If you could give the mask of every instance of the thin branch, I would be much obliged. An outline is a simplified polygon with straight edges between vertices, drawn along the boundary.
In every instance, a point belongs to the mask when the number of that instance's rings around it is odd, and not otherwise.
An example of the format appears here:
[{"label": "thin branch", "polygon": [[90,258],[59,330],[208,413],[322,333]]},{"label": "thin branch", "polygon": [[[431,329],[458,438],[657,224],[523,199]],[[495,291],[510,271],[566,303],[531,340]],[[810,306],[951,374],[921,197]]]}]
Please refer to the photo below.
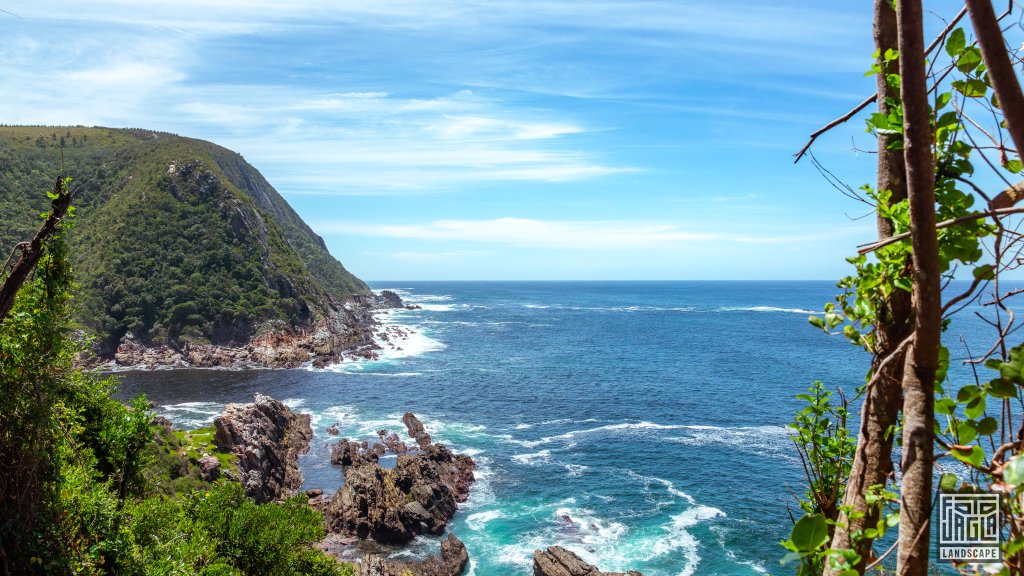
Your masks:
[{"label": "thin branch", "polygon": [[[876,92],[853,108],[853,109],[811,134],[808,141],[801,150],[796,153],[794,163],[798,163],[817,138],[826,132],[837,126],[846,122],[869,105],[876,101],[878,94],[876,90]],[[967,11],[966,6],[950,21],[946,27],[932,42],[927,48],[925,52],[926,56],[930,54],[941,42],[957,23],[966,15]]]},{"label": "thin branch", "polygon": [[[1024,213],[1024,207],[1011,207],[1009,208],[1002,208],[979,213],[971,214],[948,220],[936,224],[936,229],[947,228],[961,223],[984,218],[995,217]],[[911,232],[905,232],[880,241],[863,246],[858,249],[858,254],[866,254],[886,246],[911,237]]]}]

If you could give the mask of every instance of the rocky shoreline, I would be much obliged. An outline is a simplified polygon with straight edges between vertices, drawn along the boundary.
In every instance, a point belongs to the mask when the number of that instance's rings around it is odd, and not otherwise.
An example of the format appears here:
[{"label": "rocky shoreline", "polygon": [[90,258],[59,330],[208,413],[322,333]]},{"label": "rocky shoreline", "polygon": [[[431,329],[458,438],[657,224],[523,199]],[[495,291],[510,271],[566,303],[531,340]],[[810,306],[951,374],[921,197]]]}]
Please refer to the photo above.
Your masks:
[{"label": "rocky shoreline", "polygon": [[[376,441],[341,439],[331,446],[331,464],[339,467],[345,483],[332,495],[317,489],[304,492],[310,506],[322,512],[327,536],[318,544],[321,550],[341,560],[355,563],[357,576],[461,576],[470,560],[465,545],[447,529],[460,504],[468,499],[477,465],[468,455],[458,454],[433,440],[415,414],[408,412],[403,416],[407,436],[415,443],[406,444],[397,433],[379,429]],[[213,442],[219,450],[238,458],[233,472],[218,470],[217,459],[205,453],[199,461],[205,479],[212,480],[220,475],[241,483],[247,495],[258,502],[280,502],[298,493],[303,481],[298,457],[307,451],[313,436],[309,415],[294,412],[281,402],[259,393],[251,403],[228,405],[214,421]],[[605,573],[563,548],[556,546],[534,552],[533,576],[642,576],[639,572]],[[397,559],[380,553],[381,547],[406,545],[419,535],[448,535],[440,541],[440,553],[418,560]],[[396,456],[393,468],[380,465],[382,456]],[[159,417],[160,424],[169,429],[172,423]]]},{"label": "rocky shoreline", "polygon": [[185,343],[178,346],[148,345],[138,340],[131,333],[125,334],[112,358],[92,357],[80,359],[79,364],[85,367],[106,370],[177,368],[209,368],[232,369],[259,368],[294,368],[309,364],[318,369],[347,360],[378,359],[381,349],[378,338],[385,340],[402,336],[382,325],[376,316],[381,312],[392,309],[416,309],[416,306],[407,306],[395,292],[385,290],[370,297],[357,297],[350,301],[336,304],[328,316],[305,328],[289,327],[265,331],[244,345],[237,346]]}]

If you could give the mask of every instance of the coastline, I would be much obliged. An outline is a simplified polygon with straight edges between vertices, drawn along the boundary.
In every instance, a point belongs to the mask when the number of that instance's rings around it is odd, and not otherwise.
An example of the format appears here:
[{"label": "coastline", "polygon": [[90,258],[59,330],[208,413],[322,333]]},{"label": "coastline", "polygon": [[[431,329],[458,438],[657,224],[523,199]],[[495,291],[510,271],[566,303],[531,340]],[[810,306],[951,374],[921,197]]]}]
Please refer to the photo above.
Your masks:
[{"label": "coastline", "polygon": [[387,347],[409,335],[410,330],[400,325],[382,321],[381,316],[397,309],[418,309],[416,305],[406,305],[394,291],[382,290],[371,297],[358,297],[350,301],[335,303],[327,317],[318,320],[308,327],[290,327],[266,331],[243,345],[198,344],[186,342],[180,346],[146,345],[129,334],[125,335],[113,357],[81,357],[77,363],[83,367],[108,372],[148,370],[195,369],[230,370],[307,368],[322,369],[353,361],[379,360]]}]

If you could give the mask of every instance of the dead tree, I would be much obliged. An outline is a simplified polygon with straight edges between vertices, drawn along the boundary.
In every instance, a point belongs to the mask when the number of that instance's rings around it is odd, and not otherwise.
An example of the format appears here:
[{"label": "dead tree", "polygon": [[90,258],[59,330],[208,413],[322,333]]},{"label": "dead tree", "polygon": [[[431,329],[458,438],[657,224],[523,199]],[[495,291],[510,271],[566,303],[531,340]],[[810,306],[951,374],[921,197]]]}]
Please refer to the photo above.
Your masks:
[{"label": "dead tree", "polygon": [[0,289],[0,321],[1,323],[13,307],[16,295],[42,256],[45,244],[57,231],[71,204],[73,194],[67,188],[64,178],[59,178],[55,181],[50,213],[38,231],[30,241],[18,244],[8,261],[16,259],[11,266],[9,274]]}]

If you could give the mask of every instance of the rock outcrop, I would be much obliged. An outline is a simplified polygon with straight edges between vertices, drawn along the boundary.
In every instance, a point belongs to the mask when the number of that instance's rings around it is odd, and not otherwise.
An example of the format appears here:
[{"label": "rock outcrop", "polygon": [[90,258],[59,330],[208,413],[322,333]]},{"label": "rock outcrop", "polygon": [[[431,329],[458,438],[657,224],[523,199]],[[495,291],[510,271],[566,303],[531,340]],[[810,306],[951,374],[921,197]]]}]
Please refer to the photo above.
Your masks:
[{"label": "rock outcrop", "polygon": [[295,493],[302,484],[302,474],[298,464],[298,456],[307,451],[312,437],[309,414],[295,414],[281,402],[261,394],[256,394],[254,402],[247,404],[229,404],[220,416],[214,420],[214,443],[220,449],[237,455],[240,479],[247,495],[261,503],[282,499]]},{"label": "rock outcrop", "polygon": [[295,368],[307,363],[319,368],[346,360],[378,359],[381,349],[378,339],[389,344],[408,335],[403,328],[396,325],[383,325],[375,318],[375,313],[392,308],[407,308],[395,292],[384,290],[379,295],[357,296],[346,302],[334,302],[324,316],[308,325],[264,330],[241,345],[183,343],[174,346],[146,344],[129,332],[121,338],[112,354],[112,362],[104,364],[109,358],[83,356],[78,362],[87,367],[116,366],[130,366],[152,369],[159,367],[234,368]]},{"label": "rock outcrop", "polygon": [[452,534],[441,543],[440,555],[431,556],[424,560],[415,562],[405,562],[386,559],[380,556],[370,555],[366,556],[357,568],[357,576],[406,576],[410,574],[417,576],[460,576],[468,563],[468,553],[464,544]]},{"label": "rock outcrop", "polygon": [[405,445],[383,434],[383,442],[372,445],[344,439],[332,447],[332,463],[343,467],[346,484],[322,505],[328,526],[332,532],[366,538],[389,544],[404,544],[420,533],[442,534],[459,503],[468,497],[475,464],[468,456],[455,454],[444,445],[431,443],[418,419],[409,412],[405,419],[412,435],[417,431],[421,449],[399,454],[395,466],[389,470],[378,464],[378,458],[392,446],[399,450],[408,450]]},{"label": "rock outcrop", "polygon": [[425,449],[432,444],[432,440],[430,436],[425,430],[423,425],[414,414],[410,412],[406,412],[403,416],[403,423],[406,425],[409,436],[413,437],[421,449]]},{"label": "rock outcrop", "polygon": [[635,571],[621,572],[602,572],[596,567],[585,562],[574,553],[559,546],[553,546],[543,550],[535,550],[533,576],[643,576],[640,572]]}]

